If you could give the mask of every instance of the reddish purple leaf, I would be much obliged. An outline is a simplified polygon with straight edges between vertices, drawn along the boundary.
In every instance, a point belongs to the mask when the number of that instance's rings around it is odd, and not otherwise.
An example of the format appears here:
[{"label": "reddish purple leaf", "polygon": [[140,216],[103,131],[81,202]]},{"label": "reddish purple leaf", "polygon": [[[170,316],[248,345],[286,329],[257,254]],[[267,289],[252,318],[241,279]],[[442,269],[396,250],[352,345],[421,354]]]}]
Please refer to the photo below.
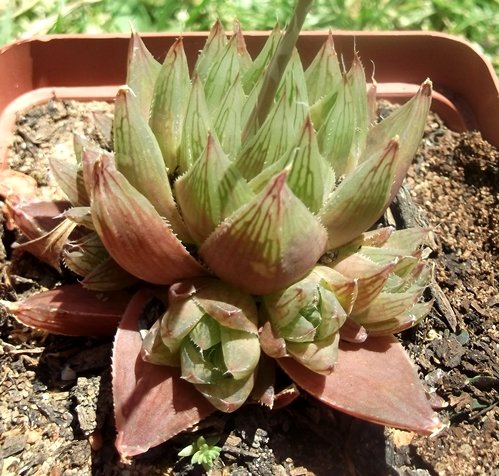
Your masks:
[{"label": "reddish purple leaf", "polygon": [[417,375],[416,369],[399,342],[392,335],[378,338],[370,338],[362,344],[355,344],[342,341],[339,348],[338,361],[330,375],[325,376],[314,373],[290,358],[279,359],[278,363],[299,386],[323,402],[339,410],[362,419],[376,423],[409,430],[425,434],[432,434],[443,427],[433,410]]},{"label": "reddish purple leaf", "polygon": [[142,290],[137,293],[130,303],[120,324],[116,337],[113,354],[113,392],[117,433],[116,446],[122,457],[134,456],[162,443],[182,431],[192,426],[216,410],[190,383],[180,379],[180,372],[178,368],[149,364],[141,358],[142,339],[138,331],[138,320],[144,304],[154,295],[152,291]]},{"label": "reddish purple leaf", "polygon": [[340,339],[348,342],[360,344],[366,341],[368,334],[365,328],[353,320],[349,316],[345,322],[339,330],[340,334]]},{"label": "reddish purple leaf", "polygon": [[52,230],[41,237],[19,244],[14,244],[13,249],[29,252],[40,260],[48,264],[58,271],[61,272],[60,263],[61,257],[69,237],[77,225],[66,218]]},{"label": "reddish purple leaf", "polygon": [[65,285],[58,288],[33,295],[18,303],[2,302],[13,314],[18,321],[29,327],[45,330],[51,333],[73,336],[100,336],[113,335],[130,299],[129,293],[119,291],[106,293],[90,291],[79,285]]},{"label": "reddish purple leaf", "polygon": [[274,397],[274,403],[272,408],[276,410],[283,408],[289,405],[300,396],[300,392],[298,388],[293,384],[278,392]]},{"label": "reddish purple leaf", "polygon": [[264,322],[259,331],[260,333],[260,344],[263,351],[269,356],[275,358],[279,358],[283,357],[287,355],[286,346],[285,340],[281,337],[277,336],[269,321],[268,320]]},{"label": "reddish purple leaf", "polygon": [[88,179],[92,181],[92,217],[96,231],[110,255],[120,266],[131,274],[145,281],[157,284],[171,284],[182,279],[206,275],[207,271],[190,254],[169,226],[143,194],[138,192],[116,168],[112,157],[104,154],[93,165],[89,162],[88,167],[93,167],[93,175]]},{"label": "reddish purple leaf", "polygon": [[71,203],[64,201],[33,201],[28,203],[20,204],[7,203],[7,214],[10,224],[9,229],[13,225],[17,226],[26,237],[31,240],[36,239],[47,233],[57,226],[63,219],[61,215],[64,211],[71,207]]}]

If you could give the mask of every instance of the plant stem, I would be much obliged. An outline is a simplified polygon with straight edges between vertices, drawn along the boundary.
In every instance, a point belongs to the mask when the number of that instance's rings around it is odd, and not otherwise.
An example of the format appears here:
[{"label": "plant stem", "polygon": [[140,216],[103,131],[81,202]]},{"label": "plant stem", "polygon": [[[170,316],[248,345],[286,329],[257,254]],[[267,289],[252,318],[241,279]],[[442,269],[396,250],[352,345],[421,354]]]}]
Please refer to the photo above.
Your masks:
[{"label": "plant stem", "polygon": [[311,7],[313,0],[298,0],[294,10],[293,15],[284,35],[281,39],[266,71],[261,89],[254,107],[243,131],[242,137],[243,143],[250,136],[258,130],[265,120],[273,104],[274,98],[279,85],[291,56],[300,32],[307,14]]}]

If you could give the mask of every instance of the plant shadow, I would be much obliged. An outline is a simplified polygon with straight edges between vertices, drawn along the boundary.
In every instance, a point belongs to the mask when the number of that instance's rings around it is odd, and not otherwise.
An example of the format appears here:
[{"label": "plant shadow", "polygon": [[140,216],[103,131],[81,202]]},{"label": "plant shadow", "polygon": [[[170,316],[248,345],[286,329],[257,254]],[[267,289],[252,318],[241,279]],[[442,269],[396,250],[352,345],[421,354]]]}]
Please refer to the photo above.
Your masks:
[{"label": "plant shadow", "polygon": [[[261,449],[262,445],[272,454],[273,465],[283,466],[286,471],[299,474],[301,469],[305,470],[319,476],[342,475],[397,475],[397,471],[386,462],[386,445],[383,427],[357,419],[329,408],[314,399],[305,396],[300,398],[285,408],[274,411],[254,406],[245,407],[234,418],[234,431],[244,437],[244,441],[256,450]],[[252,474],[266,474],[258,471],[258,467],[265,467],[264,451],[255,451],[258,456],[250,462],[247,458],[245,464]]]},{"label": "plant shadow", "polygon": [[[232,414],[216,413],[200,423],[194,432],[185,432],[137,457],[122,463],[114,446],[116,434],[113,413],[111,373],[109,369],[110,343],[92,342],[95,347],[81,339],[79,351],[68,359],[79,376],[98,377],[98,388],[95,425],[96,433],[102,441],[90,450],[92,475],[122,474],[127,471],[137,475],[148,474],[160,468],[167,468],[178,476],[204,474],[201,466],[190,464],[190,458],[179,459],[177,452],[197,439],[199,435],[219,435],[222,453],[215,467],[219,469],[230,468],[229,474],[269,475],[283,469],[289,474],[301,474],[301,470],[314,473],[318,476],[383,475],[399,475],[390,456],[394,452],[385,438],[384,427],[363,421],[329,408],[313,398],[303,394],[288,406],[277,410],[271,410],[256,404],[248,404]],[[42,379],[53,389],[58,386],[54,381],[54,373],[60,374],[65,350],[75,352],[75,340],[57,339],[57,356],[54,357],[54,348],[50,346],[43,359],[50,369],[43,365],[38,370],[51,370]],[[82,351],[86,362],[90,353],[97,354],[101,346],[105,362],[100,359],[102,367],[83,370],[75,365],[77,355]],[[73,423],[74,436],[76,440],[90,440],[88,434],[83,434],[76,417]],[[183,408],[182,399],[177,397],[174,405]],[[71,413],[76,414],[74,401]]]}]

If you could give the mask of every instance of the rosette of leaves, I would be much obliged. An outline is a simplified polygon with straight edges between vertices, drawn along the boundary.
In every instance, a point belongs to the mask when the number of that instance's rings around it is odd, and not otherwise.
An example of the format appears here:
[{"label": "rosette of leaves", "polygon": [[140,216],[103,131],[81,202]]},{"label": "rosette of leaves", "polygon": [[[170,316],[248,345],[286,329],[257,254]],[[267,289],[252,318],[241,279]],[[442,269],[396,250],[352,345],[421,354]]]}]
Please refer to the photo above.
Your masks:
[{"label": "rosette of leaves", "polygon": [[275,358],[292,357],[310,370],[327,375],[333,371],[338,358],[338,343],[340,338],[352,342],[364,342],[368,337],[391,335],[414,326],[424,318],[431,309],[432,301],[424,302],[421,298],[432,277],[432,266],[421,259],[424,251],[422,247],[429,230],[417,228],[395,231],[391,226],[362,234],[358,239],[334,251],[334,258],[325,256],[323,260],[326,264],[317,265],[305,278],[279,292],[264,296],[261,314],[264,318],[261,334],[261,344],[266,353]]},{"label": "rosette of leaves", "polygon": [[[413,98],[379,123],[375,116],[375,83],[368,86],[360,59],[355,54],[349,70],[341,68],[330,36],[305,69],[295,43],[309,3],[301,1],[285,34],[276,27],[255,59],[250,56],[238,24],[229,38],[217,21],[196,61],[188,62],[181,37],[172,44],[161,65],[152,56],[135,33],[130,44],[127,84],[117,92],[112,130],[113,150],[102,148],[81,137],[75,139],[76,158],[52,158],[53,174],[71,204],[51,230],[38,223],[35,209],[15,208],[18,225],[29,232],[29,240],[19,246],[56,267],[63,264],[81,277],[81,285],[65,286],[9,307],[24,324],[71,335],[95,335],[101,321],[107,330],[117,325],[117,316],[122,316],[114,344],[113,389],[118,437],[115,445],[124,457],[141,453],[194,424],[217,408],[230,412],[242,404],[267,373],[258,367],[261,346],[303,389],[332,406],[365,419],[425,433],[441,428],[410,361],[393,334],[420,320],[430,305],[417,302],[431,275],[418,249],[420,232],[370,231],[396,195],[421,139],[431,98],[431,82],[426,80]],[[143,340],[138,321],[156,295],[166,308]]]},{"label": "rosette of leaves", "polygon": [[422,228],[413,228],[402,230],[395,230],[389,227],[366,233],[350,244],[337,250],[336,258],[328,263],[328,266],[348,278],[355,279],[357,284],[356,297],[349,315],[349,319],[361,326],[372,336],[388,335],[400,332],[417,324],[430,312],[432,301],[422,301],[423,293],[432,279],[433,265],[422,258],[429,251],[422,248],[430,231]]},{"label": "rosette of leaves", "polygon": [[258,335],[258,317],[256,305],[251,296],[223,283],[221,280],[206,279],[188,280],[170,286],[168,297],[168,308],[165,314],[152,326],[144,340],[143,356],[146,361],[156,364],[181,367],[181,377],[191,383],[217,408],[227,412],[236,410],[246,401],[254,385],[255,372],[260,356],[260,347]]},{"label": "rosette of leaves", "polygon": [[331,373],[337,360],[338,352],[339,332],[346,320],[355,298],[356,282],[347,278],[325,266],[316,266],[306,277],[283,290],[263,297],[262,314],[267,319],[263,324],[261,336],[262,346],[267,355],[277,358],[290,356],[312,371],[327,375]]}]

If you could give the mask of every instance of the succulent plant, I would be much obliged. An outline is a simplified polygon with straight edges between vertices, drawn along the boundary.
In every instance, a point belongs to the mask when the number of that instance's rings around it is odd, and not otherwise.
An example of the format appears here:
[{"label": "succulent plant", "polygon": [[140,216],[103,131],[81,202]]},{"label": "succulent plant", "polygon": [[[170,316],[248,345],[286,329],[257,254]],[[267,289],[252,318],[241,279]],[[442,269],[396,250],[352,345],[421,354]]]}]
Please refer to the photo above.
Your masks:
[{"label": "succulent plant", "polygon": [[203,436],[200,436],[195,443],[189,445],[182,449],[178,454],[180,457],[191,456],[191,464],[200,464],[207,471],[212,468],[214,461],[218,458],[222,448],[215,445],[218,441],[217,437],[205,439]]},{"label": "succulent plant", "polygon": [[209,278],[194,280],[186,280],[170,286],[168,297],[168,308],[165,314],[152,326],[144,340],[143,355],[145,360],[154,364],[180,366],[182,378],[191,383],[218,409],[228,412],[237,409],[246,401],[254,385],[255,372],[260,356],[260,347],[258,335],[258,315],[256,305],[251,296],[218,280]]},{"label": "succulent plant", "polygon": [[[75,140],[76,159],[52,158],[53,173],[72,206],[64,212],[58,225],[50,230],[33,227],[33,212],[19,207],[14,212],[21,229],[31,229],[30,240],[19,246],[56,266],[62,263],[81,277],[81,300],[75,286],[63,286],[56,292],[63,304],[53,305],[54,290],[9,307],[24,324],[72,335],[95,334],[99,321],[114,329],[118,315],[123,315],[115,340],[113,382],[119,452],[126,457],[141,453],[197,422],[216,409],[232,412],[249,398],[272,403],[257,394],[255,382],[274,390],[263,368],[271,356],[299,386],[331,406],[372,421],[432,434],[441,425],[430,406],[410,360],[392,334],[416,324],[430,311],[431,303],[419,301],[433,274],[422,249],[427,229],[396,230],[376,225],[397,193],[421,139],[431,99],[431,82],[425,80],[418,93],[384,120],[376,122],[375,82],[368,86],[360,59],[355,55],[348,71],[338,61],[331,35],[305,70],[295,43],[309,2],[300,2],[286,33],[275,27],[256,59],[250,57],[238,24],[229,39],[217,21],[195,63],[189,65],[181,38],[174,42],[161,65],[152,57],[137,34],[131,36],[127,84],[117,92],[113,125],[113,151],[105,150],[79,136]],[[154,297],[165,307],[145,334],[139,332],[139,320]],[[99,298],[109,307],[99,315]],[[183,408],[175,407],[180,392]],[[93,304],[85,313],[85,301]]]}]

